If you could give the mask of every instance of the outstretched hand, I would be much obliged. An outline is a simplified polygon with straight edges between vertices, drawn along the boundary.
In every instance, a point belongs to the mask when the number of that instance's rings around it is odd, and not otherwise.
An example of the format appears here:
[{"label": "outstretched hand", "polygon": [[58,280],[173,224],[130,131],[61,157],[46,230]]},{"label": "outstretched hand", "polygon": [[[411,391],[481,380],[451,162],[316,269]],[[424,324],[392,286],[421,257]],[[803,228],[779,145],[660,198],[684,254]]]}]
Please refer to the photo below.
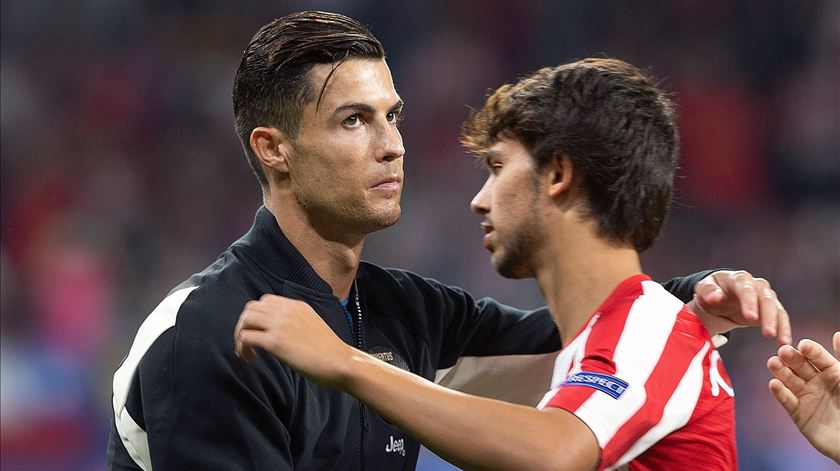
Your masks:
[{"label": "outstretched hand", "polygon": [[[811,340],[805,339],[798,343],[798,350],[787,344],[779,348],[778,355],[770,358],[766,365],[775,377],[769,381],[769,389],[777,400],[786,410],[802,433],[817,450],[840,464],[840,361],[834,357],[820,344]],[[840,330],[833,335],[833,348],[836,356],[840,357]]]},{"label": "outstretched hand", "polygon": [[748,272],[742,271],[716,271],[695,285],[695,296],[689,306],[695,312],[712,335],[725,332],[737,327],[760,326],[762,334],[769,338],[775,338],[780,346],[792,342],[790,320],[788,314],[768,281],[762,278],[756,278]]},{"label": "outstretched hand", "polygon": [[352,356],[352,348],[341,340],[306,302],[275,295],[264,295],[260,300],[247,303],[241,314],[234,333],[235,351],[238,356],[250,362],[256,361],[255,349],[260,348],[272,354],[316,383],[327,386],[336,386],[344,376],[347,366],[347,359]]}]

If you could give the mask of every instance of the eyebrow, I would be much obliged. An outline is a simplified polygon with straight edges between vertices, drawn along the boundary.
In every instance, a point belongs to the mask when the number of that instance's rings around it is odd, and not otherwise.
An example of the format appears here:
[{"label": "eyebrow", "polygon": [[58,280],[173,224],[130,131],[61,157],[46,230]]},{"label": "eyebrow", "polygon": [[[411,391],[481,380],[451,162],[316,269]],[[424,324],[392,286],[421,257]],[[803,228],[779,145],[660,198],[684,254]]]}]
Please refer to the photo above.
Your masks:
[{"label": "eyebrow", "polygon": [[499,151],[494,149],[489,149],[482,153],[487,159],[500,157],[503,154]]},{"label": "eyebrow", "polygon": [[483,167],[490,168],[490,159],[501,157],[502,153],[500,151],[493,149],[488,149],[490,150],[483,151],[479,154],[476,154],[476,164]]},{"label": "eyebrow", "polygon": [[[336,108],[333,113],[334,115],[342,113],[346,111],[354,111],[360,113],[364,113],[371,114],[375,112],[374,108],[368,104],[357,102],[355,103],[347,103]],[[403,100],[401,98],[390,107],[388,112],[392,112],[403,108],[404,104]]]}]

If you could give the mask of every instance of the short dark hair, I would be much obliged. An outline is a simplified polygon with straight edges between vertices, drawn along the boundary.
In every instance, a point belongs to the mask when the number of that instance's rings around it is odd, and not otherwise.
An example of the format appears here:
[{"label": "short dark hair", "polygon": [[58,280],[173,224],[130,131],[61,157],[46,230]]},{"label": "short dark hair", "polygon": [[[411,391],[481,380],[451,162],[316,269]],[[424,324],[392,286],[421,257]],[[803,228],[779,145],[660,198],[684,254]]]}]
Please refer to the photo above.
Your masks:
[{"label": "short dark hair", "polygon": [[[349,58],[383,59],[385,55],[382,45],[362,23],[343,15],[329,12],[307,11],[292,14],[275,20],[260,28],[250,42],[244,53],[236,74],[233,87],[233,104],[236,130],[250,164],[264,190],[268,188],[267,176],[250,146],[250,134],[257,126],[275,126],[292,138],[297,135],[303,108],[318,96],[309,76],[309,71],[317,64],[338,64]],[[322,94],[326,86],[324,82],[320,92]]]},{"label": "short dark hair", "polygon": [[631,243],[639,253],[650,247],[660,232],[670,207],[674,175],[679,157],[679,139],[676,123],[676,110],[671,100],[653,84],[653,80],[634,66],[616,59],[592,58],[572,63],[540,69],[513,84],[506,84],[491,93],[482,109],[473,113],[462,129],[461,142],[471,152],[481,156],[502,137],[517,139],[528,151],[541,169],[558,155],[568,155],[574,164],[576,179],[588,200],[585,216],[597,219],[600,235],[624,243]]}]

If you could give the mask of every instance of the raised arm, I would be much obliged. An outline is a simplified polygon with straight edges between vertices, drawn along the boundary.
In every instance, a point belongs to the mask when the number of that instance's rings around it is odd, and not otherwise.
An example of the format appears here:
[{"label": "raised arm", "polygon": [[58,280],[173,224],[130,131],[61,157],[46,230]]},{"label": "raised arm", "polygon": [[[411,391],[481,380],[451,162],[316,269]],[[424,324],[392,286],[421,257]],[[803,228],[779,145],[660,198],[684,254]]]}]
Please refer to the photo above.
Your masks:
[{"label": "raised arm", "polygon": [[265,349],[319,384],[343,389],[375,408],[378,412],[421,441],[438,454],[462,467],[482,469],[594,469],[598,461],[599,449],[595,436],[583,422],[567,411],[552,408],[544,411],[451,391],[380,361],[341,342],[323,321],[305,303],[275,296],[266,296],[258,302],[249,303],[242,315],[235,331],[236,352],[246,359],[254,359],[254,348]]},{"label": "raised arm", "polygon": [[[412,283],[436,294],[437,303],[430,308],[429,317],[448,319],[441,344],[436,346],[441,353],[439,364],[439,383],[460,391],[527,405],[535,404],[545,392],[553,367],[553,357],[561,347],[559,337],[547,308],[525,311],[501,304],[489,298],[473,301],[470,295],[462,290],[417,277]],[[760,326],[764,335],[776,339],[779,344],[790,343],[790,319],[767,280],[754,277],[747,271],[709,270],[670,280],[662,285],[670,292],[689,305],[712,335],[723,333],[737,327]]]}]

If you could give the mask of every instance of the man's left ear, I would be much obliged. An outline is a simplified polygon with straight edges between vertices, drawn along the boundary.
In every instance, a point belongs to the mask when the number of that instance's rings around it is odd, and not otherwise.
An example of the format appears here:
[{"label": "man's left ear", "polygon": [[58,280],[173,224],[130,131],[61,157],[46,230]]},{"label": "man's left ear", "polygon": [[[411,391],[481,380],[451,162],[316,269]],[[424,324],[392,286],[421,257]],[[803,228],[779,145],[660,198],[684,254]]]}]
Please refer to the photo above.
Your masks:
[{"label": "man's left ear", "polygon": [[548,193],[550,197],[557,198],[570,190],[572,185],[574,174],[574,170],[571,158],[567,155],[558,153],[553,156],[548,166]]}]

